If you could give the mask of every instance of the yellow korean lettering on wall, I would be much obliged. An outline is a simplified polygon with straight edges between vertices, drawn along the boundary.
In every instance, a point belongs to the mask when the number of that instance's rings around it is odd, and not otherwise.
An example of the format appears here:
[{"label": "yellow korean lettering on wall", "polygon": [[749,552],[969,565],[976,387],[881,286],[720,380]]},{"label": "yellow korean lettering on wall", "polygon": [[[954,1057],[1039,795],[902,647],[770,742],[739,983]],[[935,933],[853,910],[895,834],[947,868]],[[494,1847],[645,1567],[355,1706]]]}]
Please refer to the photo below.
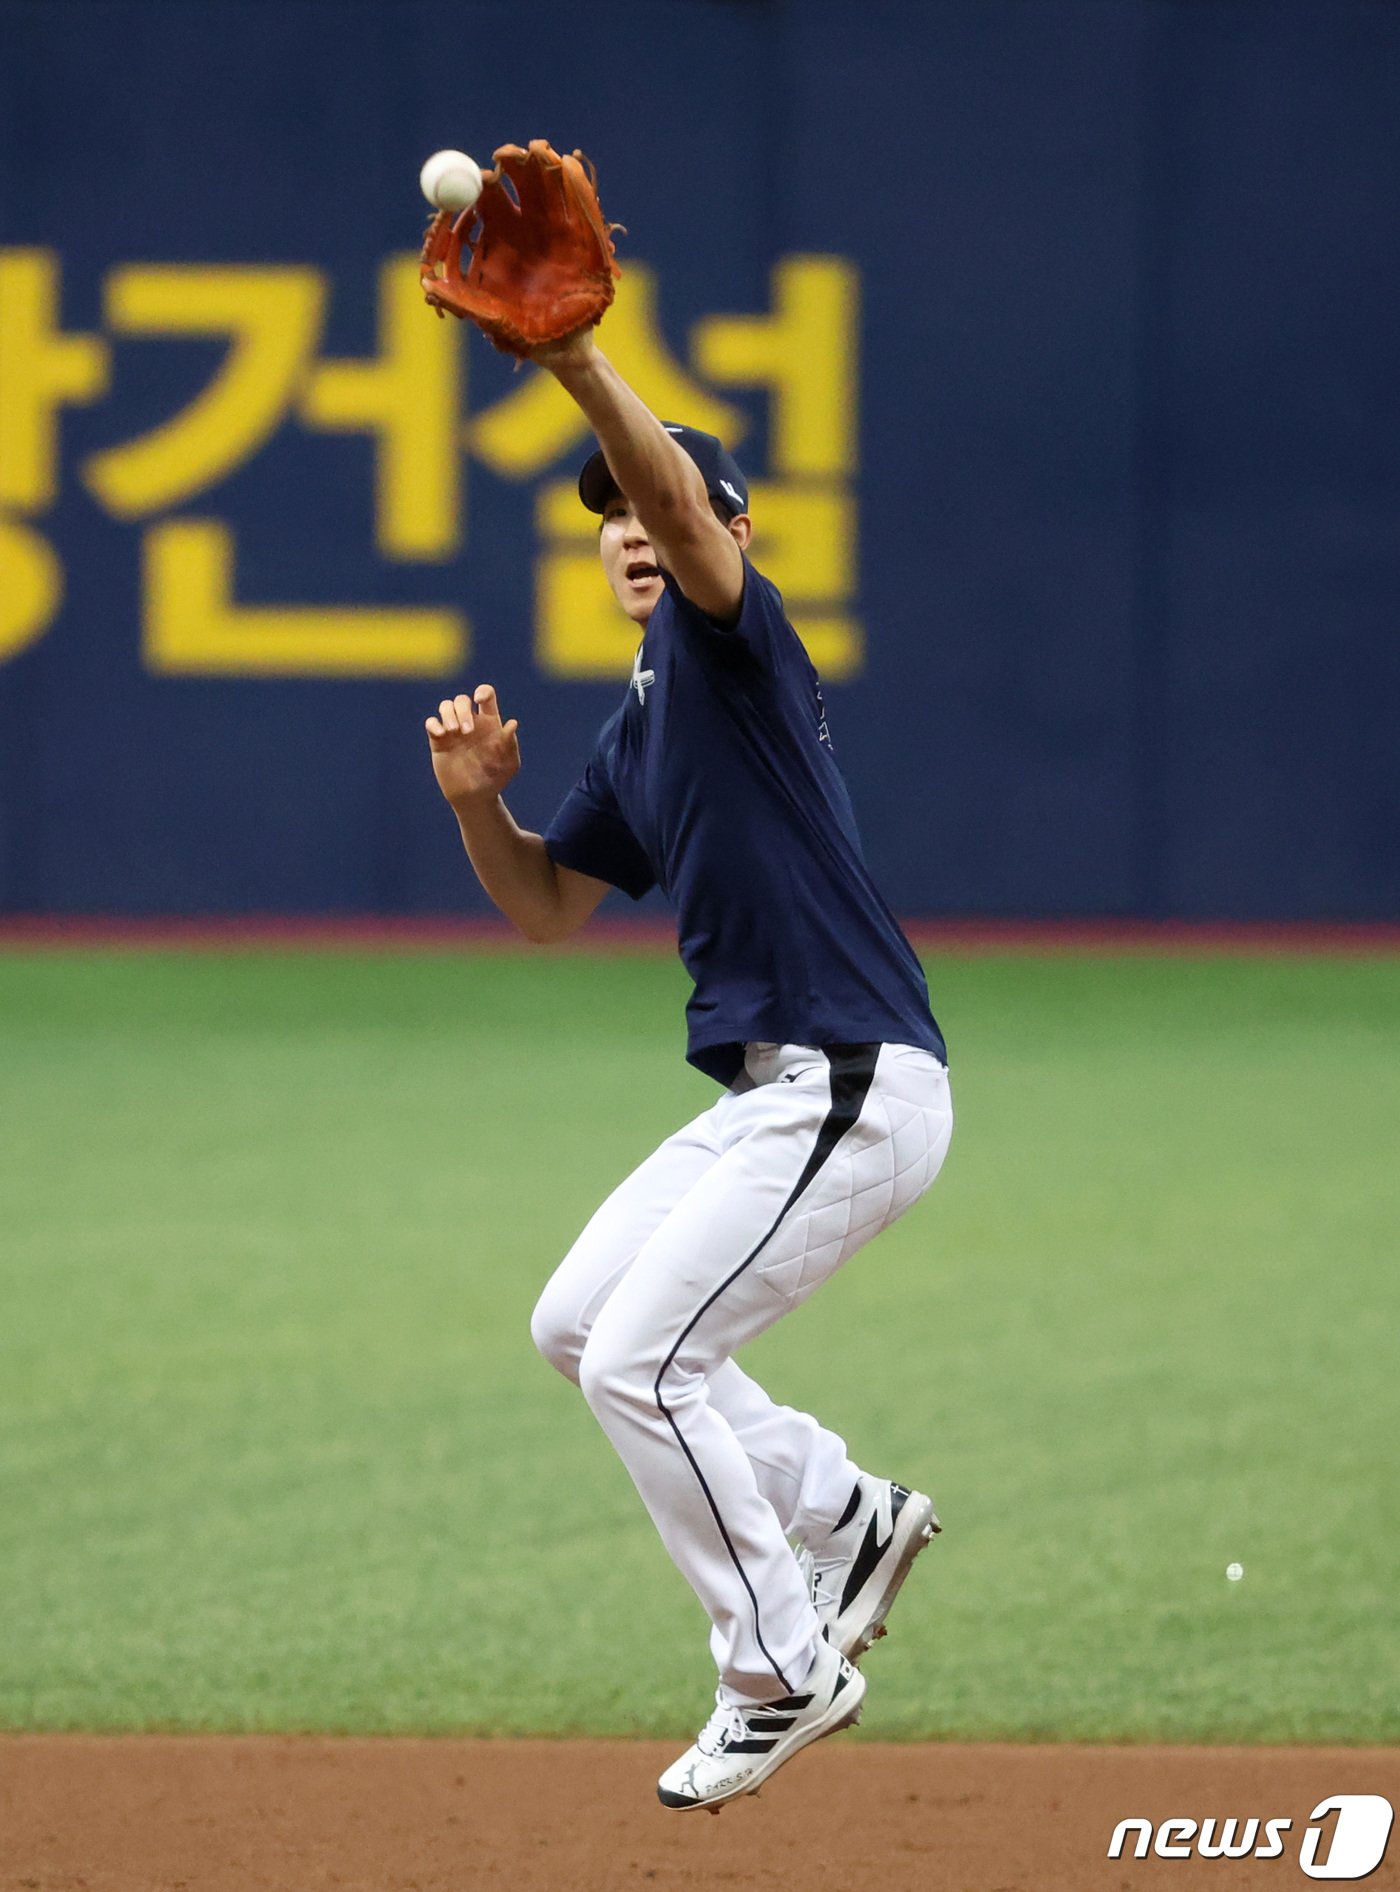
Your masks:
[{"label": "yellow korean lettering on wall", "polygon": [[[426,320],[412,256],[388,259],[379,278],[379,357],[373,361],[314,361],[323,325],[327,285],[320,271],[299,267],[127,266],[107,277],[107,324],[121,335],[228,336],[229,350],[216,378],[180,412],[145,436],[92,456],[84,469],[89,488],[119,518],[147,518],[208,491],[258,452],[290,412],[323,431],[369,431],[376,439],[376,538],[381,550],[398,558],[443,558],[460,542],[460,377],[456,339]],[[448,608],[252,605],[236,602],[234,531],[224,521],[181,519],[152,524],[145,536],[142,563],[142,650],[147,667],[163,675],[445,676],[462,662],[468,646],[467,619]]]},{"label": "yellow korean lettering on wall", "polygon": [[62,600],[63,576],[60,562],[47,540],[29,525],[0,517],[0,663],[6,662],[37,640],[52,621]]},{"label": "yellow korean lettering on wall", "polygon": [[61,260],[52,249],[0,249],[0,663],[13,658],[42,637],[58,613],[64,590],[62,566],[50,542],[31,524],[6,514],[33,515],[47,510],[59,496],[60,420],[64,407],[93,404],[107,393],[110,375],[110,352],[102,337],[61,331]]},{"label": "yellow korean lettering on wall", "polygon": [[[415,254],[387,256],[376,277],[376,352],[368,358],[319,358],[330,281],[306,265],[118,264],[104,278],[103,335],[62,330],[60,260],[52,250],[0,249],[0,662],[31,645],[55,618],[65,589],[59,557],[31,522],[60,492],[62,410],[103,400],[112,386],[113,338],[226,340],[228,348],[210,382],[178,411],[143,435],[89,455],[80,471],[90,494],[115,519],[142,523],[142,652],[149,667],[165,675],[447,676],[464,660],[470,635],[466,615],[448,606],[287,605],[238,601],[235,527],[225,520],[164,517],[214,488],[257,455],[288,418],[312,432],[365,434],[372,444],[375,549],[395,562],[446,562],[464,543],[464,447],[499,479],[544,482],[536,492],[535,647],[540,670],[556,679],[626,677],[636,639],[601,576],[596,527],[559,462],[582,457],[591,440],[581,413],[548,373],[528,369],[502,401],[466,417],[464,330],[433,319],[422,302]],[[858,524],[855,499],[858,276],[841,257],[795,255],[774,266],[768,313],[710,313],[692,326],[688,362],[671,354],[661,325],[657,276],[645,263],[629,262],[601,338],[612,360],[656,413],[714,432],[742,457],[751,415],[732,393],[764,396],[768,417],[766,467],[750,463],[755,561],[782,589],[790,616],[822,672],[840,679],[860,667],[863,634],[855,613]]]},{"label": "yellow korean lettering on wall", "polygon": [[461,665],[468,648],[467,620],[455,610],[400,607],[304,607],[239,605],[233,595],[235,544],[231,528],[213,520],[178,520],[156,524],[146,531],[143,558],[143,653],[148,667],[160,674],[337,677],[445,676]]},{"label": "yellow korean lettering on wall", "polygon": [[206,491],[255,454],[283,419],[318,340],[326,290],[319,271],[298,267],[162,266],[133,265],[112,270],[106,280],[106,321],[111,330],[124,335],[230,337],[230,347],[217,377],[183,410],[145,436],[91,456],[84,469],[85,482],[110,512],[124,519],[144,518]]},{"label": "yellow korean lettering on wall", "polygon": [[769,316],[709,316],[695,324],[694,353],[698,371],[721,385],[766,388],[772,401],[771,472],[782,477],[848,477],[855,471],[856,359],[858,284],[855,268],[841,257],[796,255],[782,259],[773,270],[773,310]]},{"label": "yellow korean lettering on wall", "polygon": [[836,681],[856,673],[863,659],[863,628],[850,611],[855,590],[856,502],[849,485],[857,468],[859,282],[854,265],[836,256],[792,255],[774,267],[771,313],[765,316],[710,315],[694,326],[694,357],[699,370],[721,386],[762,388],[770,395],[770,480],[750,487],[756,535],[753,556],[783,592],[792,619],[820,672]]},{"label": "yellow korean lettering on wall", "polygon": [[855,589],[857,504],[850,490],[840,485],[758,480],[750,482],[750,504],[755,527],[749,556],[782,592],[788,616],[820,674],[834,682],[847,679],[858,671],[863,654],[862,627],[847,611]]},{"label": "yellow korean lettering on wall", "polygon": [[38,512],[52,504],[58,494],[58,421],[63,406],[93,403],[107,394],[111,360],[107,343],[97,336],[62,333],[59,326],[60,264],[55,251],[33,249],[0,250],[0,506],[11,511]]},{"label": "yellow korean lettering on wall", "polygon": [[378,358],[368,361],[324,360],[313,368],[301,396],[300,413],[308,425],[324,431],[365,432],[375,435],[375,541],[384,555],[399,560],[444,560],[461,544],[463,462],[460,441],[465,356],[460,323],[428,319],[414,253],[388,258],[381,267],[378,286]]}]

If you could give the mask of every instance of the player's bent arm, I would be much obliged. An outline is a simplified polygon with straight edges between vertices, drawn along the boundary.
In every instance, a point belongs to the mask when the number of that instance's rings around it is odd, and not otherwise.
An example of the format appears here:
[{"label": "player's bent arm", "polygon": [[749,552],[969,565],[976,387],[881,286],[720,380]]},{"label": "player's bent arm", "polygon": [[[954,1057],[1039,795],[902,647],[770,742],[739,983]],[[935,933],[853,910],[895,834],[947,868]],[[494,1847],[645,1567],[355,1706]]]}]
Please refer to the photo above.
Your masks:
[{"label": "player's bent arm", "polygon": [[481,885],[500,911],[532,942],[544,944],[561,941],[579,929],[592,914],[608,890],[607,883],[553,862],[540,835],[520,828],[499,796],[466,799],[454,805],[464,846]]},{"label": "player's bent arm", "polygon": [[660,561],[692,603],[719,623],[734,622],[740,611],[744,585],[743,555],[733,536],[713,515],[700,471],[592,341],[592,330],[584,330],[562,342],[536,350],[534,358],[551,371],[582,410],[599,441],[612,474],[630,502]]},{"label": "player's bent arm", "polygon": [[465,850],[485,891],[506,917],[533,942],[548,943],[564,939],[584,923],[607,891],[607,883],[561,866],[551,860],[542,837],[519,828],[500,797],[521,766],[515,718],[502,723],[494,687],[481,684],[471,696],[464,693],[442,701],[436,714],[425,723],[437,786],[456,814]]}]

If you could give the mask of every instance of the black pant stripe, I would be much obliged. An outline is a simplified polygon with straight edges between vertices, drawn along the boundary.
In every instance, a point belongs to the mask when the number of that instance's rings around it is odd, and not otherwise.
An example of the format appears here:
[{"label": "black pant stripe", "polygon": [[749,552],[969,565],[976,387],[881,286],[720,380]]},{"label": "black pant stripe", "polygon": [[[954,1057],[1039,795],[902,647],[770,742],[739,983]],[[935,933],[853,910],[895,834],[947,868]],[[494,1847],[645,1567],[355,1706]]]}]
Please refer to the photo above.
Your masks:
[{"label": "black pant stripe", "polygon": [[752,1604],[756,1639],[781,1686],[790,1694],[793,1688],[765,1644],[760,1627],[758,1599],[722,1518],[711,1489],[663,1397],[662,1382],[688,1336],[721,1295],[745,1272],[774,1236],[788,1213],[832,1154],[843,1135],[858,1121],[872,1082],[880,1048],[879,1043],[824,1046],[830,1070],[831,1106],[819,1129],[813,1149],[797,1181],[770,1228],[737,1268],[713,1291],[682,1330],[658,1371],[653,1389],[657,1407],[667,1421],[704,1494],[721,1537]]}]

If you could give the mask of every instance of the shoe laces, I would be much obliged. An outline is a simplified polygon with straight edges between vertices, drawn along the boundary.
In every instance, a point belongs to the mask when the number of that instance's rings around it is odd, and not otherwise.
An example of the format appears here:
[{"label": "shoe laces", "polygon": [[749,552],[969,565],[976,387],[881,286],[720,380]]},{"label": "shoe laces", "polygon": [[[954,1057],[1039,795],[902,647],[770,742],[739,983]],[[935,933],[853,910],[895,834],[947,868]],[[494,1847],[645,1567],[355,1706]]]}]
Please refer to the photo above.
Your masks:
[{"label": "shoe laces", "polygon": [[798,1547],[795,1554],[803,1580],[814,1608],[821,1614],[826,1606],[834,1600],[836,1592],[830,1587],[830,1577],[843,1559],[825,1559],[819,1563],[814,1553],[806,1547]]},{"label": "shoe laces", "polygon": [[717,1698],[716,1708],[697,1737],[696,1745],[706,1757],[714,1758],[720,1754],[729,1741],[744,1739],[747,1731],[743,1710]]}]

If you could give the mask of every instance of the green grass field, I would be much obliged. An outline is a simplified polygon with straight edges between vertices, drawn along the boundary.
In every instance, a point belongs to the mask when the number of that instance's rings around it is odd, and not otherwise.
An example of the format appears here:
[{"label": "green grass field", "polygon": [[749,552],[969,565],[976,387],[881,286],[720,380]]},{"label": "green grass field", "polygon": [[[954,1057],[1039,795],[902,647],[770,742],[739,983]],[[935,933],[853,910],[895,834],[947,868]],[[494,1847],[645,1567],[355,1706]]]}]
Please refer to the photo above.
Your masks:
[{"label": "green grass field", "polygon": [[[712,1690],[701,1617],[579,1397],[533,1354],[526,1323],[538,1288],[596,1202],[657,1140],[716,1094],[681,1062],[684,976],[668,958],[107,954],[0,958],[0,1726],[693,1734]],[[819,1409],[866,1465],[931,1487],[947,1524],[869,1663],[868,1736],[1384,1741],[1400,1737],[1396,1325],[1400,1200],[1400,960],[952,957],[929,966],[949,1040],[959,1125],[945,1173],[925,1203],[745,1357],[778,1396]]]}]

